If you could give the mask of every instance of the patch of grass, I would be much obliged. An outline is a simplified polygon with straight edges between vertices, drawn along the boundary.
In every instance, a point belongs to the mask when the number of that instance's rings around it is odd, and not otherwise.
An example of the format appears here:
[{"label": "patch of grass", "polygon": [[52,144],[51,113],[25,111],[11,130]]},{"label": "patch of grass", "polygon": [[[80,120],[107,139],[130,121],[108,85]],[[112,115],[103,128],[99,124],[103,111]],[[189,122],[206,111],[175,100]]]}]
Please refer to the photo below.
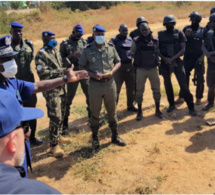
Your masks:
[{"label": "patch of grass", "polygon": [[72,112],[79,114],[81,116],[87,116],[88,113],[87,112],[86,105],[74,105],[73,103],[72,107],[71,111],[72,109]]},{"label": "patch of grass", "polygon": [[167,175],[163,176],[158,176],[154,178],[157,180],[158,184],[160,184],[164,181],[166,180],[167,176]]},{"label": "patch of grass", "polygon": [[160,148],[159,148],[157,143],[156,142],[154,146],[151,150],[151,153],[154,153],[159,154],[160,152]]},{"label": "patch of grass", "polygon": [[152,189],[148,186],[145,187],[141,186],[139,187],[138,187],[135,189],[135,193],[138,194],[152,194]]}]

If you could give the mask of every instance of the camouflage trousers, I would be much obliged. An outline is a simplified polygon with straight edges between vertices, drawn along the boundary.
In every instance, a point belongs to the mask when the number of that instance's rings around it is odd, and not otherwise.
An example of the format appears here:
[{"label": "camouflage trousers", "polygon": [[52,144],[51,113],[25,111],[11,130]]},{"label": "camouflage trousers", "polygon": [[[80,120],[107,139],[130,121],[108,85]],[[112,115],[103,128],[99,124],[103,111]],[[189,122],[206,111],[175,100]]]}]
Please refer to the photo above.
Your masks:
[{"label": "camouflage trousers", "polygon": [[48,116],[50,119],[49,127],[50,139],[50,146],[53,147],[57,145],[58,145],[60,133],[62,132],[63,124],[63,119],[65,115],[66,101],[66,95],[65,91],[64,93],[60,95],[59,92],[59,90],[55,89],[47,92],[44,92],[43,94],[46,100],[46,104],[47,108]]}]

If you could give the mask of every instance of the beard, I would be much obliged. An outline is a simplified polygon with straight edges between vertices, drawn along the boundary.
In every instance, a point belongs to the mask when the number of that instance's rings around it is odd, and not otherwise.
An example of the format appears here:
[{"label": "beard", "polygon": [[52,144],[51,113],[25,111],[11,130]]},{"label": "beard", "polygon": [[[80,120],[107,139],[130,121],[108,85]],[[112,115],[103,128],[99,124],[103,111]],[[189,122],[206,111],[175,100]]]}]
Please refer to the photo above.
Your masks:
[{"label": "beard", "polygon": [[18,152],[17,154],[16,152],[15,162],[15,166],[20,166],[24,163],[25,153],[26,152]]}]

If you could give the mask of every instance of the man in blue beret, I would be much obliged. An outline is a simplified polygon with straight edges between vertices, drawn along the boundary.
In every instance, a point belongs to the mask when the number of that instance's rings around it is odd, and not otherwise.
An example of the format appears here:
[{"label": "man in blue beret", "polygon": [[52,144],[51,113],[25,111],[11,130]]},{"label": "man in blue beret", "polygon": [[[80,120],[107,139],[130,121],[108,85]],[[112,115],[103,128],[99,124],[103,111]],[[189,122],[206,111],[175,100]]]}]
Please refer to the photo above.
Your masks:
[{"label": "man in blue beret", "polygon": [[[18,52],[13,51],[12,47],[11,46],[12,38],[9,34],[0,38],[0,88],[8,91],[13,94],[13,95],[22,105],[24,100],[25,101],[31,98],[32,94],[36,94],[36,93],[50,90],[54,88],[59,87],[63,85],[67,82],[75,82],[86,77],[88,75],[86,72],[80,71],[73,71],[72,69],[68,69],[68,74],[62,77],[50,80],[46,80],[34,83],[20,80],[15,78],[15,76],[17,72],[17,65],[15,59],[14,61],[14,56],[18,54]],[[27,171],[27,164],[25,164],[26,173]]]},{"label": "man in blue beret", "polygon": [[[18,67],[18,72],[17,70],[16,78],[19,79],[26,81],[33,82],[35,81],[33,73],[31,67],[31,63],[34,57],[33,55],[34,51],[33,43],[29,40],[25,39],[22,38],[23,32],[23,25],[17,22],[12,22],[10,25],[10,33],[13,37],[11,47],[12,45],[13,50],[18,52],[18,55],[15,56],[15,60]],[[42,144],[42,140],[35,138],[36,127],[37,123],[36,120],[28,121],[31,128],[31,135],[30,140],[31,144],[38,145]],[[37,99],[36,94],[33,94],[31,98],[27,101],[23,102],[24,107],[36,107]]]},{"label": "man in blue beret", "polygon": [[109,126],[112,132],[112,143],[121,146],[125,146],[126,144],[118,135],[118,127],[116,109],[116,100],[117,96],[116,91],[116,85],[113,76],[120,67],[121,66],[120,59],[115,48],[111,43],[107,43],[105,39],[105,29],[101,26],[97,25],[93,27],[93,34],[94,40],[91,44],[87,45],[82,54],[79,63],[82,68],[88,71],[89,77],[90,75],[89,90],[88,88],[89,93],[90,107],[91,114],[89,122],[92,133],[93,142],[92,143],[93,149],[98,150],[100,147],[98,136],[99,124],[99,117],[103,100],[107,111]]},{"label": "man in blue beret", "polygon": [[[74,70],[79,70],[79,61],[82,51],[86,44],[86,42],[82,37],[84,34],[84,30],[80,23],[79,25],[74,26],[72,33],[67,39],[63,40],[61,44],[60,45],[60,52],[64,63],[63,66],[70,67],[71,67],[71,64],[74,64]],[[63,123],[63,134],[67,132],[68,130],[68,118],[70,114],[70,107],[75,96],[79,83],[81,84],[81,87],[85,95],[86,99],[88,113],[88,117],[90,115],[89,106],[89,102],[88,89],[89,79],[87,78],[76,82],[67,84],[67,94],[66,107],[66,111]]]},{"label": "man in blue beret", "polygon": [[[67,144],[71,143],[71,139],[62,136],[63,120],[65,115],[66,103],[66,92],[65,85],[59,87],[43,93],[43,95],[46,100],[47,109],[48,113],[48,117],[50,118],[49,130],[50,136],[50,147],[52,154],[56,157],[61,157],[64,155],[64,151],[60,147],[59,143],[63,143]],[[60,77],[64,78],[65,83],[67,83],[67,79],[66,75],[70,69],[69,67],[63,67],[62,59],[59,51],[55,47],[57,46],[57,42],[55,38],[55,34],[50,31],[43,31],[42,36],[44,46],[38,52],[35,58],[35,62],[38,75],[41,80],[54,79]]]},{"label": "man in blue beret", "polygon": [[25,170],[21,166],[24,160],[25,152],[25,147],[24,143],[25,139],[25,133],[27,133],[28,128],[25,123],[30,120],[36,119],[42,117],[44,114],[42,110],[35,108],[27,108],[21,107],[14,95],[4,89],[0,89],[0,174],[0,194],[60,194],[60,192],[49,186],[39,181],[29,179],[25,179]]}]

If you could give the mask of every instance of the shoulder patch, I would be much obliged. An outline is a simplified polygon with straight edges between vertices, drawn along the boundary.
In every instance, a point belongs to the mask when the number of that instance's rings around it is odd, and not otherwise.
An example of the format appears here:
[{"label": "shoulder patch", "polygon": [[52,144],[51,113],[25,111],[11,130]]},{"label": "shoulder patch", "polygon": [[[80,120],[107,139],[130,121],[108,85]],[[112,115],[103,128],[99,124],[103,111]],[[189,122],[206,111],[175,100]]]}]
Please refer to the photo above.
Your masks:
[{"label": "shoulder patch", "polygon": [[25,42],[32,45],[33,44],[32,41],[26,39]]}]

